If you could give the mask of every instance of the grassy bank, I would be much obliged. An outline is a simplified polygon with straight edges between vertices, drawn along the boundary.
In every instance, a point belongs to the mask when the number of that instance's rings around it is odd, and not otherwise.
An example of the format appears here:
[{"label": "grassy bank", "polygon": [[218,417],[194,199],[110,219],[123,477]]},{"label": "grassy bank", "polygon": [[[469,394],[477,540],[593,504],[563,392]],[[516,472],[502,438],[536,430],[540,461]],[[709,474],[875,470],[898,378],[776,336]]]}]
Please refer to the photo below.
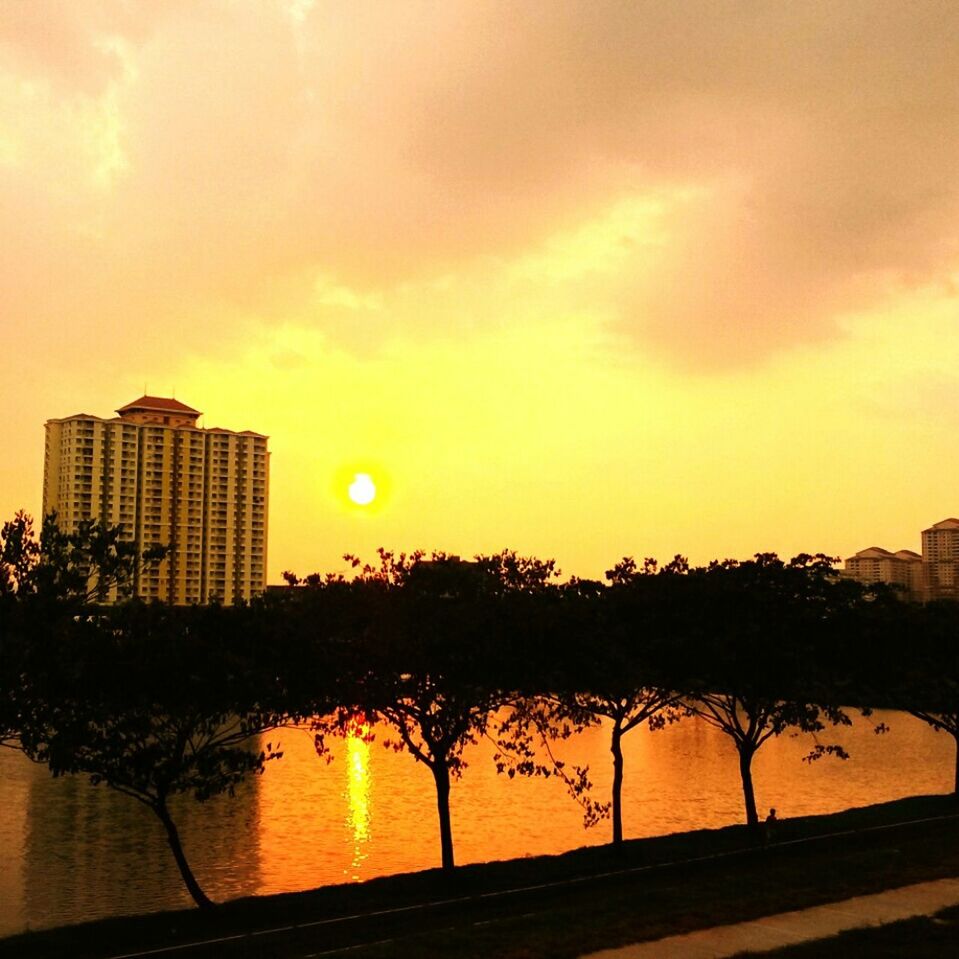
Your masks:
[{"label": "grassy bank", "polygon": [[[182,911],[103,921],[13,937],[0,941],[0,957],[101,957],[231,934],[240,938],[211,950],[193,949],[189,955],[295,955],[391,939],[389,943],[351,952],[364,956],[573,956],[592,949],[646,939],[835,900],[906,883],[959,874],[959,809],[952,797],[917,797],[830,815],[782,821],[770,850],[757,849],[746,828],[739,826],[630,841],[617,853],[606,847],[590,847],[561,855],[461,867],[449,878],[434,870],[307,892],[239,900],[222,905],[211,915]],[[242,935],[278,926],[306,924],[310,927],[244,941]],[[440,899],[443,905],[418,908]]]}]

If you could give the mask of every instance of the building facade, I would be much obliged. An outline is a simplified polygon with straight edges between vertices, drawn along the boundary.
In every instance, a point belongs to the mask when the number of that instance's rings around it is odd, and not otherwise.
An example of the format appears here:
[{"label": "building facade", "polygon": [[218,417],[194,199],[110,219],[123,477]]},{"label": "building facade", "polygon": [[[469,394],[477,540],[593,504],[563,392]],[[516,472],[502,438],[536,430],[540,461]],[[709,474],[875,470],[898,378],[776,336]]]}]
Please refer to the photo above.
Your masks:
[{"label": "building facade", "polygon": [[[121,525],[124,536],[142,550],[158,545],[169,547],[166,558],[156,566],[139,573],[127,593],[176,604],[235,603],[261,593],[265,586],[268,523],[269,459],[266,436],[253,432],[198,428],[199,412],[174,399],[145,396],[117,410],[118,417],[107,419],[85,414],[46,421],[43,511],[57,511],[60,528],[74,530],[82,520],[95,519],[108,526]],[[113,590],[107,601],[122,598]]]},{"label": "building facade", "polygon": [[922,557],[913,551],[904,549],[893,553],[881,547],[871,547],[860,551],[845,560],[843,574],[848,577],[865,584],[884,583],[895,586],[905,599],[918,600],[923,598],[924,584],[924,573]]},{"label": "building facade", "polygon": [[947,518],[922,531],[922,555],[907,549],[892,553],[880,547],[870,547],[845,560],[842,575],[867,584],[881,582],[898,586],[904,598],[917,601],[929,601],[939,599],[959,599],[959,519]]},{"label": "building facade", "polygon": [[959,578],[956,573],[959,562],[959,519],[947,518],[922,531],[922,557],[925,570],[926,599],[959,599]]}]

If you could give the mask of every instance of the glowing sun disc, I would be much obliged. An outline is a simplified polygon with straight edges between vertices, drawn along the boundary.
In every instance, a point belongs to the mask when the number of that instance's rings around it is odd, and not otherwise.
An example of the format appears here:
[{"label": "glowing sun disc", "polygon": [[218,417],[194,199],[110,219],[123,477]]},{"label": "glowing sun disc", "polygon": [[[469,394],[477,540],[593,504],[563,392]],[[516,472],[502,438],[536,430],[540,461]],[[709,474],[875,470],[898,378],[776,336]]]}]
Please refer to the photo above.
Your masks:
[{"label": "glowing sun disc", "polygon": [[352,482],[348,488],[348,495],[351,501],[358,505],[367,505],[371,503],[376,495],[376,487],[370,475],[366,473],[355,473]]}]

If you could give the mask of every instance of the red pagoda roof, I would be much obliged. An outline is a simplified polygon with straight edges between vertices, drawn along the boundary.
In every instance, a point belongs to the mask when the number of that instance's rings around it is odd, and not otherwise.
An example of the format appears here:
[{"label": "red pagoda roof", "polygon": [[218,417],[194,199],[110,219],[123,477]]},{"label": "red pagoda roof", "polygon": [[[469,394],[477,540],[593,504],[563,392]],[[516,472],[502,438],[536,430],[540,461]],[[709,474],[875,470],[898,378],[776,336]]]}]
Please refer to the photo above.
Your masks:
[{"label": "red pagoda roof", "polygon": [[127,404],[116,411],[121,414],[125,412],[148,411],[153,411],[169,413],[176,413],[195,416],[201,416],[200,412],[174,399],[144,395],[139,399]]}]

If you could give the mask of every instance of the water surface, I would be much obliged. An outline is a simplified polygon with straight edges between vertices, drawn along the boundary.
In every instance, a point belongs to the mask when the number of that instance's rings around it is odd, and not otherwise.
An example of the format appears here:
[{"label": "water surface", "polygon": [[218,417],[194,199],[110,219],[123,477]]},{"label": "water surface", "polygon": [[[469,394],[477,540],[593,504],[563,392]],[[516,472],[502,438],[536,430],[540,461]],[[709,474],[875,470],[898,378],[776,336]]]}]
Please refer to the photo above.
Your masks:
[{"label": "water surface", "polygon": [[[178,803],[176,816],[188,855],[205,890],[215,899],[302,889],[437,866],[440,857],[432,779],[428,770],[409,756],[357,738],[333,741],[334,762],[317,759],[310,735],[289,730],[281,735],[285,755],[231,798]],[[110,915],[145,912],[190,905],[158,821],[149,810],[133,800],[74,777],[56,779],[14,751],[0,749],[0,935]],[[755,761],[755,785],[760,809],[776,806],[780,818],[827,812],[919,794],[949,792],[953,784],[954,741],[905,714],[884,713],[831,733],[823,741],[842,742],[852,755],[846,762],[827,757],[811,765],[801,761],[812,745],[811,738],[783,736],[764,745]],[[725,735],[691,718],[660,731],[635,730],[625,738],[624,832],[628,839],[742,821],[742,799],[735,751]],[[609,840],[609,822],[584,831],[581,812],[557,780],[510,779],[495,772],[492,743],[483,743],[468,751],[469,768],[453,786],[451,803],[457,862],[466,863],[559,852]],[[597,797],[607,798],[611,777],[607,731],[598,727],[561,746],[562,758],[589,765]],[[889,733],[875,736],[873,722],[887,722]]]}]

